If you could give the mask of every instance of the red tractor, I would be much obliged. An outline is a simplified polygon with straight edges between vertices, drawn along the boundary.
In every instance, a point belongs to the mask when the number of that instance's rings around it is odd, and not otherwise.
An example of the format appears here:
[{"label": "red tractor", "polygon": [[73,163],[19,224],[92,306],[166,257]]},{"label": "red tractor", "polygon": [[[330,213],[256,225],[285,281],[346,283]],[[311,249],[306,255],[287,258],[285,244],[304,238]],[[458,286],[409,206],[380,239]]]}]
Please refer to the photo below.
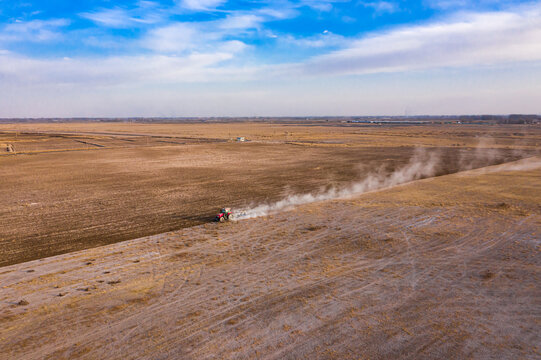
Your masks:
[{"label": "red tractor", "polygon": [[229,220],[232,218],[232,213],[230,208],[222,208],[220,212],[216,215],[215,221],[222,222]]}]

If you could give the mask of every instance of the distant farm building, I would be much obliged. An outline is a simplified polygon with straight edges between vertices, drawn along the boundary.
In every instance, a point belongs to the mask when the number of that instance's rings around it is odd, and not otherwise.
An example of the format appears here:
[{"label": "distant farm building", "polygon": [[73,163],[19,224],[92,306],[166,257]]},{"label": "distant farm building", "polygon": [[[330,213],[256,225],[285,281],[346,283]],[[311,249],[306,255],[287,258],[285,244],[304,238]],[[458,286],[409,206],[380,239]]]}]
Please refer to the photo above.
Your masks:
[{"label": "distant farm building", "polygon": [[245,142],[245,137],[238,137],[237,136],[236,141],[241,142]]}]

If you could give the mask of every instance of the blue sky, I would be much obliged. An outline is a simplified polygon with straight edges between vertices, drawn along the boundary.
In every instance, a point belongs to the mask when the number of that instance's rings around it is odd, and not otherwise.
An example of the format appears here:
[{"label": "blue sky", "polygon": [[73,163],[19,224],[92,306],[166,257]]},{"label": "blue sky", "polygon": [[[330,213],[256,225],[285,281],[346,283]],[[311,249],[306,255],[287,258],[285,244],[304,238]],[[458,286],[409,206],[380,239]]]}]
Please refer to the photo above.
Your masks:
[{"label": "blue sky", "polygon": [[471,113],[541,113],[541,1],[458,0],[378,1],[317,0],[239,1],[215,0],[125,1],[52,0],[32,1],[0,0],[0,117],[95,116],[231,116],[456,114]]}]

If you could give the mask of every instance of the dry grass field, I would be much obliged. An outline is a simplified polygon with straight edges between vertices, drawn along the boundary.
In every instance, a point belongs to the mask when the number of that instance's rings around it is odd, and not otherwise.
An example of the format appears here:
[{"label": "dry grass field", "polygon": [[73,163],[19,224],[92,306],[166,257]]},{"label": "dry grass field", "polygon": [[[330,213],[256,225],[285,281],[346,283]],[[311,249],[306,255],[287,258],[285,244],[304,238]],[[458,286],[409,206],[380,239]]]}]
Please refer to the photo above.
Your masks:
[{"label": "dry grass field", "polygon": [[[390,172],[407,163],[418,147],[438,152],[440,159],[435,175],[452,173],[464,168],[478,167],[514,160],[537,153],[541,142],[541,128],[533,126],[463,126],[453,125],[399,126],[358,126],[340,123],[297,124],[233,123],[210,124],[64,123],[0,124],[0,266],[12,264],[164,232],[204,223],[222,206],[242,207],[254,203],[277,200],[290,193],[306,193],[332,186],[339,188],[375,172]],[[233,141],[238,136],[245,136],[249,141],[243,144]]]},{"label": "dry grass field", "polygon": [[344,199],[309,204],[269,216],[222,224],[210,223],[152,236],[0,268],[0,354],[9,359],[242,359],[253,358],[276,359],[427,359],[538,359],[541,355],[541,287],[541,157],[428,179]]},{"label": "dry grass field", "polygon": [[[228,123],[206,124],[54,123],[0,124],[0,359],[384,359],[393,358],[416,359],[538,359],[541,355],[541,145],[541,127],[510,125],[488,126],[469,125],[371,126],[343,123]],[[220,223],[210,221],[220,206],[246,210],[242,220]],[[235,142],[236,136],[245,136],[248,142]]]}]

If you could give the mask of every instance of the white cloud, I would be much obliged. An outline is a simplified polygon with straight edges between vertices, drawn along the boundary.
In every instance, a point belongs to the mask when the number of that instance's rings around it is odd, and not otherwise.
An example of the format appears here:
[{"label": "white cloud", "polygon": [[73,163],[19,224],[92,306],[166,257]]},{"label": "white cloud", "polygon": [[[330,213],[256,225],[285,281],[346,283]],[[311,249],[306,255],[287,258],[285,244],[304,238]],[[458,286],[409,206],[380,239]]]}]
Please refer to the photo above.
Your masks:
[{"label": "white cloud", "polygon": [[17,42],[21,41],[38,42],[49,41],[57,39],[62,36],[60,29],[71,24],[67,19],[54,19],[52,20],[41,20],[19,21],[5,25],[4,27],[0,29],[0,41],[9,42]]},{"label": "white cloud", "polygon": [[201,43],[210,39],[204,39],[194,24],[186,23],[177,23],[162,27],[151,29],[143,41],[143,46],[156,51],[163,52],[180,52],[194,47],[199,42]]},{"label": "white cloud", "polygon": [[138,24],[150,24],[155,23],[161,20],[163,15],[158,11],[149,11],[149,7],[153,6],[153,3],[148,2],[144,2],[139,4],[141,6],[131,10],[127,10],[120,8],[104,9],[92,12],[81,13],[80,16],[90,20],[99,25],[114,28],[127,28],[132,27]]},{"label": "white cloud", "polygon": [[263,17],[252,14],[236,14],[232,15],[229,15],[224,19],[216,22],[219,28],[227,30],[237,30],[252,29],[259,28],[264,21]]},{"label": "white cloud", "polygon": [[[116,41],[104,34],[99,38],[104,40],[103,44],[90,34],[82,40],[91,46],[110,47],[117,47],[121,45],[132,44],[132,50],[138,46],[162,53],[180,53],[188,51],[206,51],[223,46],[224,38],[228,37],[228,41],[237,37],[244,37],[257,32],[263,34],[265,30],[263,25],[266,21],[295,17],[298,13],[289,6],[278,8],[270,6],[246,11],[242,10],[226,11],[224,17],[212,21],[172,22],[165,20],[176,12],[172,9],[160,8],[157,4],[148,1],[138,2],[138,7],[129,10],[120,8],[107,9],[79,14],[81,17],[89,19],[99,25],[112,28],[130,28],[144,24],[155,24],[147,27],[140,39]],[[205,9],[217,6],[223,2],[206,0],[208,1],[185,1],[180,4],[189,9]],[[236,44],[241,43],[238,38]]]},{"label": "white cloud", "polygon": [[346,38],[340,35],[335,34],[326,30],[322,33],[314,36],[301,38],[297,37],[289,36],[291,35],[280,37],[280,41],[286,44],[290,44],[298,47],[313,48],[319,48],[332,47],[337,48],[346,45],[348,42]]},{"label": "white cloud", "polygon": [[231,35],[237,35],[252,26],[257,26],[257,22],[253,23],[250,19],[238,22],[234,27],[225,19],[224,21],[195,23],[175,23],[150,30],[141,42],[142,46],[159,53],[176,54],[195,52],[205,52],[226,51],[232,54],[240,52],[246,49],[247,45],[239,40],[230,40],[226,38]]},{"label": "white cloud", "polygon": [[521,3],[534,3],[535,1],[506,0],[423,0],[424,5],[430,8],[441,10],[452,10],[456,11],[460,9],[475,9],[479,10],[485,8],[497,6],[510,6],[517,5]]},{"label": "white cloud", "polygon": [[483,1],[453,0],[424,0],[425,5],[432,8],[439,9],[456,9],[462,7],[475,5],[479,3],[496,3],[500,1],[495,1],[487,0]]},{"label": "white cloud", "polygon": [[[101,59],[75,59],[69,58],[45,60],[38,60],[10,53],[0,54],[0,77],[4,79],[4,84],[25,84],[32,87],[41,85],[56,86],[75,84],[82,86],[111,86],[132,85],[144,83],[158,84],[214,80],[220,74],[225,81],[232,74],[231,70],[226,68],[219,68],[219,64],[233,58],[232,50],[236,50],[237,44],[233,42],[224,43],[223,51],[210,53],[195,53],[185,56],[163,56],[159,55],[143,56],[130,56],[112,57]],[[243,75],[235,73],[235,77]]]},{"label": "white cloud", "polygon": [[[330,33],[303,38],[281,36],[278,41],[284,43],[306,48],[342,48],[299,63],[251,66],[248,77],[255,78],[268,76],[277,77],[362,74],[385,72],[406,72],[431,68],[454,67],[465,67],[511,63],[541,61],[541,6],[529,6],[501,12],[460,14],[443,21],[428,23],[424,25],[406,26],[388,31],[369,34],[361,38],[352,40]],[[101,66],[106,67],[124,63],[112,73],[136,72],[140,65],[129,66],[153,59],[150,63],[156,63],[156,59],[171,59],[167,63],[176,66],[196,56],[217,60],[198,67],[189,66],[185,69],[197,69],[195,78],[204,78],[203,73],[219,74],[222,62],[228,61],[226,74],[234,73],[240,77],[245,69],[240,66],[242,59],[236,60],[238,54],[246,49],[248,45],[234,37],[248,30],[257,30],[261,23],[270,18],[244,13],[235,13],[221,20],[193,23],[174,23],[150,30],[138,44],[165,56],[129,57],[100,60]],[[23,63],[41,64],[29,68],[27,72],[37,74],[41,66],[52,67],[51,63],[22,58],[11,63],[11,70],[22,68],[14,65],[19,60]],[[57,21],[46,24],[40,23],[15,23],[13,27],[19,26],[23,29],[41,29],[53,26],[64,26],[66,22]],[[4,66],[9,58],[13,59],[15,55],[3,53]],[[9,32],[29,35],[29,30],[14,31],[12,27]],[[81,69],[88,69],[84,60],[80,60]],[[62,79],[62,71],[51,71]],[[70,71],[76,74],[78,67],[73,66]],[[0,74],[6,75],[5,68],[0,70]],[[190,77],[173,78],[182,81]],[[161,74],[158,70],[148,74]]]},{"label": "white cloud", "polygon": [[311,3],[307,3],[307,6],[319,11],[328,12],[332,10],[333,6],[331,3],[325,2],[309,2]]},{"label": "white cloud", "polygon": [[265,7],[251,13],[260,16],[262,16],[268,19],[279,20],[294,18],[299,14],[298,11],[291,7],[284,6],[282,7]]},{"label": "white cloud", "polygon": [[300,6],[307,6],[315,10],[323,12],[328,12],[332,10],[333,8],[333,4],[336,3],[345,2],[349,2],[349,0],[302,0],[298,2]]},{"label": "white cloud", "polygon": [[365,7],[371,8],[373,9],[375,14],[380,15],[386,13],[394,13],[398,11],[399,7],[397,3],[388,1],[374,1],[370,2],[364,1],[360,1],[359,4]]},{"label": "white cloud", "polygon": [[220,51],[235,54],[239,53],[245,50],[249,46],[244,43],[240,41],[236,40],[229,40],[231,41],[227,41],[221,42],[221,44],[216,48]]},{"label": "white cloud", "polygon": [[466,0],[425,0],[425,2],[428,6],[433,8],[444,9],[462,7],[470,3]]},{"label": "white cloud", "polygon": [[265,19],[263,16],[240,12],[236,12],[227,16],[220,20],[201,22],[179,22],[156,28],[150,30],[143,39],[141,43],[144,47],[155,51],[169,53],[181,53],[188,50],[195,51],[207,51],[235,44],[234,48],[240,50],[247,47],[239,40],[232,41],[227,39],[232,37],[244,35],[249,31],[260,29]]},{"label": "white cloud", "polygon": [[[541,5],[488,13],[463,13],[421,25],[409,25],[352,39],[329,33],[303,38],[282,36],[275,42],[288,42],[302,48],[299,53],[315,53],[310,48],[317,48],[320,55],[305,61],[287,64],[263,65],[262,61],[253,65],[253,58],[238,55],[248,47],[242,40],[249,33],[255,36],[269,34],[263,25],[267,21],[295,13],[288,10],[266,9],[249,12],[234,12],[219,20],[194,23],[171,23],[150,29],[140,41],[129,45],[131,50],[150,49],[151,55],[84,58],[35,59],[0,49],[0,116],[24,116],[29,114],[45,116],[64,115],[258,115],[388,113],[402,113],[405,106],[412,106],[420,112],[435,112],[443,103],[447,113],[455,106],[457,111],[472,112],[494,108],[501,112],[538,109],[539,82],[541,55]],[[59,29],[69,24],[61,19],[50,22],[19,22],[0,28],[0,41],[13,41],[20,39],[47,41],[59,37]],[[419,81],[417,89],[410,91],[410,80],[403,80],[403,87],[408,88],[407,96],[396,89],[396,78],[445,74],[438,82],[431,79]],[[508,81],[501,80],[497,71],[470,81],[475,74],[503,64],[518,73]],[[509,102],[501,101],[510,92],[504,85],[512,81],[515,90],[513,107],[505,107]],[[154,109],[171,109],[163,114],[150,111],[145,105],[146,99],[155,103]],[[448,84],[461,76],[464,84],[450,92]],[[534,67],[532,75],[519,71],[524,66]],[[186,97],[181,106],[176,104],[181,93]],[[100,112],[102,102],[108,102],[107,112]],[[373,74],[361,78],[341,75]],[[476,94],[466,94],[477,85]],[[385,86],[375,79],[386,78]],[[462,103],[470,104],[464,108],[456,105]],[[205,107],[208,100],[214,105]],[[483,101],[483,108],[475,107]],[[403,96],[401,102],[394,99]]]},{"label": "white cloud", "polygon": [[[225,69],[212,69],[217,79],[228,77],[230,81],[204,83],[178,82],[179,74],[169,83],[150,81],[146,78],[125,83],[112,81],[107,85],[85,82],[69,84],[35,84],[28,86],[0,81],[0,117],[99,116],[289,116],[338,115],[403,115],[405,109],[412,109],[415,114],[514,113],[541,113],[538,97],[541,86],[536,80],[541,76],[541,67],[527,66],[520,69],[502,68],[495,70],[481,69],[466,73],[455,71],[430,71],[425,73],[405,75],[389,74],[370,75],[362,78],[340,77],[309,79],[292,78],[288,79],[251,82],[243,82],[249,69],[241,73],[227,73]],[[236,82],[237,75],[245,75]],[[195,79],[191,74],[187,79]],[[154,68],[160,70],[157,63]]]},{"label": "white cloud", "polygon": [[122,9],[105,9],[100,11],[87,13],[82,13],[81,16],[101,25],[104,25],[108,27],[118,28],[122,28],[129,27],[133,23],[132,19],[126,11]]},{"label": "white cloud", "polygon": [[225,0],[181,0],[180,2],[180,6],[187,9],[196,10],[211,10],[216,8],[222,5],[227,1]]},{"label": "white cloud", "polygon": [[295,67],[304,73],[323,74],[358,74],[382,72],[405,71],[439,67],[459,67],[541,60],[541,6],[522,8],[515,12],[510,11],[504,12],[462,14],[460,18],[452,18],[447,21],[414,26],[408,26],[385,32],[372,34],[352,42],[344,49],[316,57],[307,63]]}]

